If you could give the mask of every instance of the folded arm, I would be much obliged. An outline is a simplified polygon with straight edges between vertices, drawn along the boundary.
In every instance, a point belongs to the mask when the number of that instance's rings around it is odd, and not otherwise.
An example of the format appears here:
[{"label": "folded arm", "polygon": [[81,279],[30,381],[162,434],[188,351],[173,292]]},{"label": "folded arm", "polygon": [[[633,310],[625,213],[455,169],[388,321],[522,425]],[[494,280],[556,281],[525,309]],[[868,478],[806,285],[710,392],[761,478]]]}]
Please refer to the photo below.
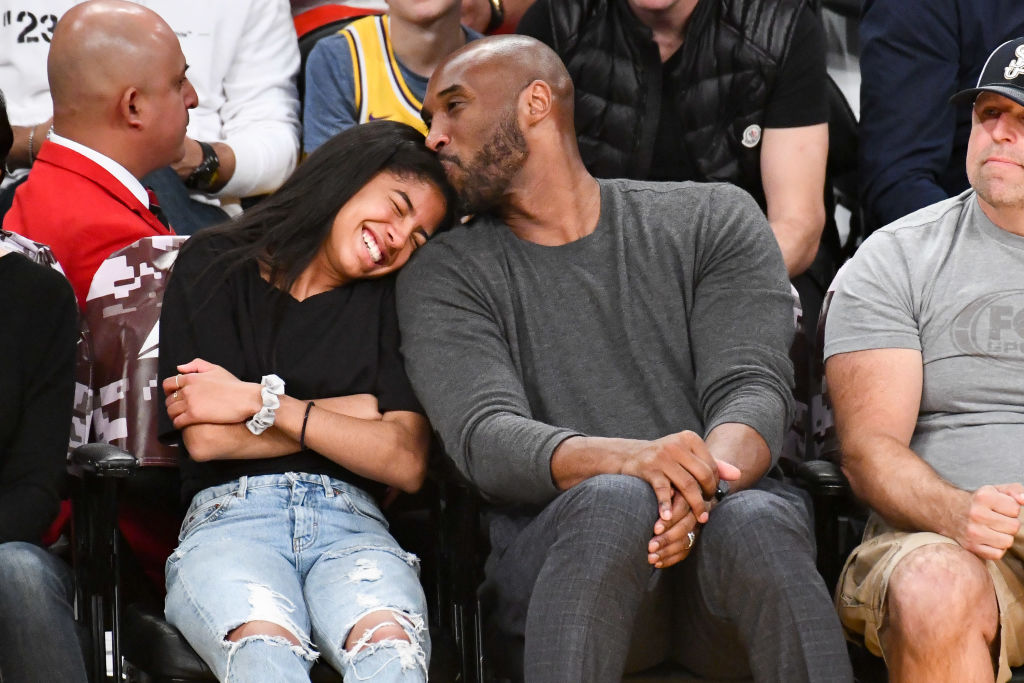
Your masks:
[{"label": "folded arm", "polygon": [[181,374],[164,380],[163,388],[167,398],[167,409],[175,427],[182,430],[186,447],[194,460],[269,458],[297,452],[305,421],[305,445],[359,475],[407,491],[417,491],[425,476],[430,433],[425,417],[408,411],[377,412],[376,398],[364,395],[318,399],[306,418],[307,401],[282,395],[274,426],[258,436],[251,433],[243,423],[262,408],[260,384],[241,381],[219,366],[197,359],[179,367]]}]

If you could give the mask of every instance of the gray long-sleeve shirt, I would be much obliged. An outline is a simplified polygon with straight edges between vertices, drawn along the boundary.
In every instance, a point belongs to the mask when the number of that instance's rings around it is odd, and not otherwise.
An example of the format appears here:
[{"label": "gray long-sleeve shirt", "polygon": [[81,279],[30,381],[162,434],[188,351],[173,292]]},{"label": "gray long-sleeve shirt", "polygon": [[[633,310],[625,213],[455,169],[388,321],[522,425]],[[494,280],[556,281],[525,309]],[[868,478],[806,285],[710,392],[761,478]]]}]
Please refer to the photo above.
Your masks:
[{"label": "gray long-sleeve shirt", "polygon": [[781,254],[762,212],[747,194],[729,185],[601,180],[601,217],[592,235],[552,248],[517,239],[500,221],[485,216],[430,241],[399,275],[398,300],[403,352],[412,384],[445,448],[461,471],[491,500],[532,504],[545,503],[559,493],[551,477],[550,458],[560,442],[573,435],[653,439],[688,428],[704,435],[720,423],[739,422],[757,429],[777,459],[791,409],[792,366],[786,353],[793,334],[792,299]]}]

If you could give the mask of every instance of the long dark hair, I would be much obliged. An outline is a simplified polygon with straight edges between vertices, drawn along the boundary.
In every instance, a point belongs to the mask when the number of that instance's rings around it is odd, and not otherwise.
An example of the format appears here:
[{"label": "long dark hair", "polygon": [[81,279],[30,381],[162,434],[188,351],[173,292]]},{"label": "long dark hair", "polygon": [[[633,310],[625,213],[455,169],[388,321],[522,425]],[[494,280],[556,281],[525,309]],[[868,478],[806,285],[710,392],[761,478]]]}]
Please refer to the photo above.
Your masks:
[{"label": "long dark hair", "polygon": [[451,226],[456,210],[456,198],[435,155],[425,146],[423,135],[408,125],[392,121],[374,121],[352,127],[332,137],[307,157],[279,190],[248,210],[239,220],[204,230],[198,236],[224,236],[232,244],[211,263],[226,276],[254,260],[268,269],[270,283],[287,293],[328,237],[337,212],[379,172],[388,171],[402,178],[429,182],[444,194],[446,213],[438,230]]}]

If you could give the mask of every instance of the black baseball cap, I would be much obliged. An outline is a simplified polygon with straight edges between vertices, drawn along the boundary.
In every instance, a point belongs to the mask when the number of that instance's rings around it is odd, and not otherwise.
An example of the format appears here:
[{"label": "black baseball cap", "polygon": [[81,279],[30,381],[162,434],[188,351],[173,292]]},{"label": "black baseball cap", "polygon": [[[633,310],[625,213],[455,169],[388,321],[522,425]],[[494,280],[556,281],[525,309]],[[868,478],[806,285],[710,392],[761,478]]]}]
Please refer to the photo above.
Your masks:
[{"label": "black baseball cap", "polygon": [[991,53],[982,69],[976,87],[963,90],[952,96],[950,103],[971,102],[980,92],[992,92],[1007,97],[1024,107],[1024,36],[1003,43]]}]

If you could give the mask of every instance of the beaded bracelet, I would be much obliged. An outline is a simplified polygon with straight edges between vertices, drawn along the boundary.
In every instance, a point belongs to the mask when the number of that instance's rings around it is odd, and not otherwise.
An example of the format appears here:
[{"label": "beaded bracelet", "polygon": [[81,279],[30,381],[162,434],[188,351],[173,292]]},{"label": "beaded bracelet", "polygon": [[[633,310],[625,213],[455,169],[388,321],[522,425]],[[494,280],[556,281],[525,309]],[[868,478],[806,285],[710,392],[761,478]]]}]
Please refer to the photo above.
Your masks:
[{"label": "beaded bracelet", "polygon": [[279,376],[273,374],[263,376],[261,382],[261,396],[264,406],[246,422],[246,426],[253,435],[260,435],[275,423],[276,411],[280,406],[279,396],[284,394],[285,383]]}]

